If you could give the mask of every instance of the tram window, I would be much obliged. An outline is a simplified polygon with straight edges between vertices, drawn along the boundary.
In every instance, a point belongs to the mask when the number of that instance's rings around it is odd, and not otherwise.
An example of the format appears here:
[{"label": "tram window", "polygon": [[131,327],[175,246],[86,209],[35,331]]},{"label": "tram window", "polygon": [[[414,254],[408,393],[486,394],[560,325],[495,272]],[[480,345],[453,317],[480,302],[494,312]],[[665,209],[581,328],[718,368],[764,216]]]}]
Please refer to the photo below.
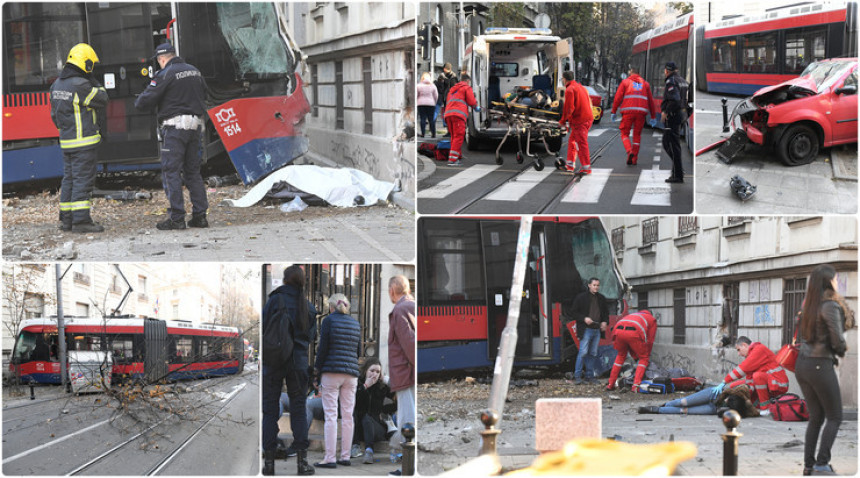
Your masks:
[{"label": "tram window", "polygon": [[37,334],[26,331],[22,331],[19,335],[15,345],[13,356],[13,358],[25,361],[30,360],[30,356],[35,347]]},{"label": "tram window", "polygon": [[47,3],[7,3],[3,5],[5,61],[3,65],[6,70],[4,77],[5,92],[17,92],[42,90],[54,82],[66,61],[69,48],[74,44],[85,41],[83,3],[45,2]]},{"label": "tram window", "polygon": [[[622,287],[616,273],[609,240],[607,236],[599,222],[586,221],[577,225],[561,225],[561,245],[564,249],[558,262],[559,266],[568,270],[571,288],[576,287],[584,291],[585,281],[592,277],[598,278],[601,283],[601,294],[610,299],[617,299],[622,297]],[[562,260],[568,264],[561,264]]]},{"label": "tram window", "polygon": [[171,363],[186,363],[194,361],[193,352],[193,345],[192,338],[188,336],[179,336],[175,338],[175,350],[174,355],[171,360]]},{"label": "tram window", "polygon": [[426,298],[433,302],[447,301],[483,301],[485,296],[478,230],[478,223],[471,221],[425,220],[425,256],[428,264],[423,270],[424,279],[419,282],[424,292],[419,295],[419,299]]},{"label": "tram window", "polygon": [[247,74],[267,74],[292,71],[288,64],[287,52],[284,43],[272,40],[281,38],[277,19],[271,3],[218,3],[217,8],[221,31],[237,63],[239,75],[243,77]]},{"label": "tram window", "polygon": [[743,68],[743,73],[777,73],[777,32],[769,32],[762,34],[745,35],[743,38],[743,48],[742,52]]},{"label": "tram window", "polygon": [[825,58],[826,30],[825,26],[816,28],[805,28],[789,30],[785,32],[785,74],[799,74],[811,63]]},{"label": "tram window", "polygon": [[130,362],[133,358],[133,340],[131,335],[117,335],[110,338],[110,351],[112,352],[113,360],[117,362]]},{"label": "tram window", "polygon": [[736,40],[732,39],[714,39],[712,42],[712,54],[711,71],[716,72],[732,72],[736,71],[735,51],[736,51]]}]

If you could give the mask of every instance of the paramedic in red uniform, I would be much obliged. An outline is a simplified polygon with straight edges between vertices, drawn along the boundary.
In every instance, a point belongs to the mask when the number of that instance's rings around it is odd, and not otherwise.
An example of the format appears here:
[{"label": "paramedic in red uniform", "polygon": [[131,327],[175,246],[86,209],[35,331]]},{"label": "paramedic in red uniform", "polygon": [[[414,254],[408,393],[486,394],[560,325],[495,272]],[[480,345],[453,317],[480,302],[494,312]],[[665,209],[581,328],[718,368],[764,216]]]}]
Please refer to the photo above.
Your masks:
[{"label": "paramedic in red uniform", "polygon": [[460,81],[450,88],[447,96],[444,119],[451,137],[451,145],[448,164],[450,166],[458,166],[461,164],[460,159],[462,158],[461,151],[466,131],[466,124],[469,114],[469,107],[473,107],[477,112],[482,110],[477,104],[471,85],[471,79],[469,75],[465,73],[460,76]]},{"label": "paramedic in red uniform", "polygon": [[737,339],[735,347],[739,354],[744,360],[727,374],[719,387],[733,388],[742,384],[747,384],[755,393],[758,399],[758,405],[760,409],[766,409],[768,400],[779,396],[788,391],[789,382],[785,370],[777,363],[775,354],[766,346],[758,342],[752,342],[748,337],[742,336]]},{"label": "paramedic in red uniform", "polygon": [[[617,90],[612,107],[611,121],[616,121],[616,111],[620,111],[622,118],[619,128],[621,132],[621,137],[624,148],[627,153],[627,165],[636,165],[640,149],[641,133],[647,116],[650,112],[652,118],[656,118],[659,111],[652,111],[655,104],[652,98],[650,84],[639,76],[638,68],[631,66],[628,73],[628,77],[621,82]],[[632,144],[629,137],[632,128],[633,139]]]},{"label": "paramedic in red uniform", "polygon": [[613,335],[614,346],[618,354],[611,370],[610,378],[606,390],[615,390],[617,378],[629,352],[632,357],[638,361],[634,377],[633,391],[637,393],[648,365],[656,334],[657,326],[656,320],[649,311],[643,310],[623,317],[615,324]]},{"label": "paramedic in red uniform", "polygon": [[563,74],[565,88],[563,112],[559,123],[563,126],[568,125],[570,130],[568,141],[568,149],[566,159],[566,171],[575,171],[575,159],[579,157],[582,174],[591,174],[591,165],[588,144],[588,132],[594,120],[591,100],[585,87],[575,81],[573,71],[567,70]]}]

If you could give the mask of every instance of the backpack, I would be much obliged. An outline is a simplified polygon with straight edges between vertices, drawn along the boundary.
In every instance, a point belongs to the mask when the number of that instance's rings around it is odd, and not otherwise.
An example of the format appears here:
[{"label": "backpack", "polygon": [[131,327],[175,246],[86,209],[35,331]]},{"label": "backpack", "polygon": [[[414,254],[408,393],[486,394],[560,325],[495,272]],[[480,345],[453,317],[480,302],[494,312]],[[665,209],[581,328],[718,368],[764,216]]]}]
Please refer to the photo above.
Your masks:
[{"label": "backpack", "polygon": [[776,398],[775,401],[768,406],[769,411],[774,420],[779,421],[807,421],[809,418],[808,408],[805,400],[801,398],[797,395],[792,393],[786,393]]},{"label": "backpack", "polygon": [[276,294],[277,298],[277,304],[274,308],[269,317],[264,318],[264,326],[262,336],[262,352],[264,364],[279,368],[285,367],[292,362],[293,340],[291,329],[290,315],[287,309],[282,294]]}]

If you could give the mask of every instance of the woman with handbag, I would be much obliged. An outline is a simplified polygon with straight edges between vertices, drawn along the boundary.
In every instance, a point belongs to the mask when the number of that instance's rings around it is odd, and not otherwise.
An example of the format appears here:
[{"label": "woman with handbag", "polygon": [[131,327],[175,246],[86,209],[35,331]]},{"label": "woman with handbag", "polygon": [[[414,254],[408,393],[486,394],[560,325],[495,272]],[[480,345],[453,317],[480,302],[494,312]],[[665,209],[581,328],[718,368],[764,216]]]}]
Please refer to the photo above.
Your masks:
[{"label": "woman with handbag", "polygon": [[[803,475],[835,475],[830,463],[832,447],[842,420],[841,392],[834,366],[839,363],[837,357],[844,357],[847,346],[842,332],[853,324],[853,315],[837,291],[836,270],[827,264],[816,267],[811,273],[800,319],[800,351],[796,363],[795,374],[807,403],[810,415],[805,437]],[[816,444],[819,451],[816,456]]]}]

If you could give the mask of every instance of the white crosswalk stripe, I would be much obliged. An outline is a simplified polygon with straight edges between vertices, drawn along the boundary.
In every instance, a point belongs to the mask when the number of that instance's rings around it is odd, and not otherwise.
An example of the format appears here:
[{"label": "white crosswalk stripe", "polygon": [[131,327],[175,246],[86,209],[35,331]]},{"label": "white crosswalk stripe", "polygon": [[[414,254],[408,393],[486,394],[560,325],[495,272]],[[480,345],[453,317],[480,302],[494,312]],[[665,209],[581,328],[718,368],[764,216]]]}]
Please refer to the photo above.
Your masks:
[{"label": "white crosswalk stripe", "polygon": [[454,192],[468,186],[499,168],[499,165],[487,165],[479,164],[470,167],[443,181],[430,188],[418,192],[418,198],[435,199],[444,198],[450,195]]},{"label": "white crosswalk stripe", "polygon": [[599,136],[608,130],[608,129],[603,128],[601,129],[595,129],[589,130],[588,135],[590,137],[595,137]]},{"label": "white crosswalk stripe", "polygon": [[662,206],[671,206],[671,184],[665,183],[665,179],[669,176],[670,171],[657,169],[658,165],[654,165],[654,169],[642,171],[633,196],[631,200],[631,205]]},{"label": "white crosswalk stripe", "polygon": [[600,169],[594,168],[590,176],[584,176],[580,182],[578,183],[565,194],[560,201],[562,203],[597,203],[603,190],[608,182],[612,169]]},{"label": "white crosswalk stripe", "polygon": [[504,201],[518,201],[527,193],[536,187],[542,181],[555,171],[553,168],[546,168],[541,171],[537,171],[531,168],[516,178],[516,179],[506,183],[486,197],[485,200]]}]

